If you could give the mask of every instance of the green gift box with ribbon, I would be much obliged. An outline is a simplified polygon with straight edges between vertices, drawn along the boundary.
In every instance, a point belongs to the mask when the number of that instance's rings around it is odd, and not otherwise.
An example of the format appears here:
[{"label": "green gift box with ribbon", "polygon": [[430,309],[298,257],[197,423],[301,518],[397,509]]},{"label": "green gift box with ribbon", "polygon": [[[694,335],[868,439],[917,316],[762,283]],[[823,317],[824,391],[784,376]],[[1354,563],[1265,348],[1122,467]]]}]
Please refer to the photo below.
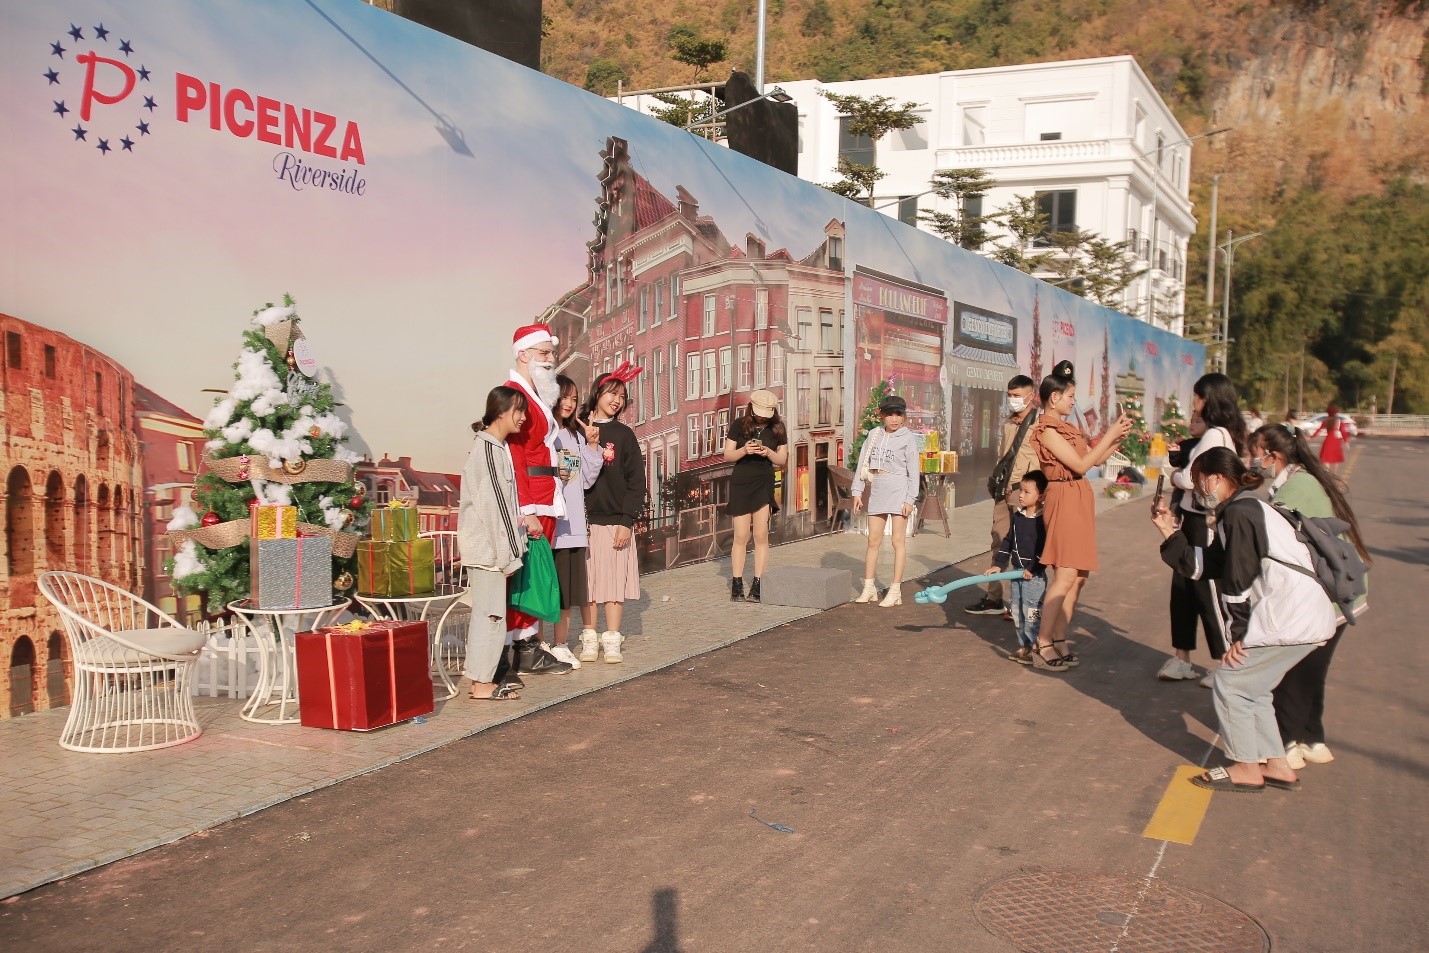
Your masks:
[{"label": "green gift box with ribbon", "polygon": [[385,506],[373,508],[371,512],[370,535],[373,541],[416,541],[420,535],[419,514],[416,507],[399,507]]},{"label": "green gift box with ribbon", "polygon": [[397,597],[430,594],[435,590],[434,541],[428,538],[407,541],[395,540],[363,540],[358,543],[356,556],[358,564],[358,594],[382,597]]}]

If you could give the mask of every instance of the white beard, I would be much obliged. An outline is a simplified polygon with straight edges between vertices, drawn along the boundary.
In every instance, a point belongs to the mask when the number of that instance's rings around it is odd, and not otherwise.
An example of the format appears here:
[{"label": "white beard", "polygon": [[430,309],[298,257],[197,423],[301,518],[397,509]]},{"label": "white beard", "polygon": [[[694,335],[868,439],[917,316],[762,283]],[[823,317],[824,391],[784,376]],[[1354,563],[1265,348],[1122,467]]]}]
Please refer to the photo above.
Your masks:
[{"label": "white beard", "polygon": [[529,365],[533,385],[539,398],[548,408],[553,406],[560,400],[560,387],[554,367],[545,367],[535,363]]}]

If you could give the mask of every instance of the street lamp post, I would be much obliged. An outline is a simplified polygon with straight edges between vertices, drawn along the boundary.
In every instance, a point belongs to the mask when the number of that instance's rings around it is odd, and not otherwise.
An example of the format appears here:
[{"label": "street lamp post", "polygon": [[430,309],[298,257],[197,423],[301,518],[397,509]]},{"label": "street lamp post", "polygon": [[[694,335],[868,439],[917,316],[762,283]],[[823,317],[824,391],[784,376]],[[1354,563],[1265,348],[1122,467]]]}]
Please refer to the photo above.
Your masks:
[{"label": "street lamp post", "polygon": [[786,92],[781,87],[775,86],[768,91],[760,95],[713,114],[707,121],[697,124],[693,122],[694,116],[692,111],[687,120],[687,131],[693,132],[697,129],[707,129],[712,131],[718,128],[719,120],[733,112],[759,101],[768,99],[781,103],[793,102],[793,97]]},{"label": "street lamp post", "polygon": [[1228,352],[1230,340],[1228,335],[1231,289],[1235,247],[1241,243],[1260,237],[1263,233],[1257,232],[1237,238],[1233,238],[1233,232],[1228,229],[1226,241],[1217,247],[1225,254],[1226,266],[1226,278],[1223,293],[1223,300],[1219,365],[1220,373],[1226,373],[1228,365]]},{"label": "street lamp post", "polygon": [[1140,145],[1133,144],[1137,152],[1145,159],[1152,161],[1154,173],[1152,214],[1150,225],[1150,244],[1146,277],[1146,319],[1148,324],[1154,323],[1154,294],[1151,274],[1155,267],[1158,248],[1158,220],[1157,213],[1161,178],[1161,159],[1160,150],[1175,147],[1231,131],[1235,127],[1223,127],[1193,136],[1184,138],[1168,143],[1162,143],[1158,149],[1158,154],[1154,160],[1140,149]]}]

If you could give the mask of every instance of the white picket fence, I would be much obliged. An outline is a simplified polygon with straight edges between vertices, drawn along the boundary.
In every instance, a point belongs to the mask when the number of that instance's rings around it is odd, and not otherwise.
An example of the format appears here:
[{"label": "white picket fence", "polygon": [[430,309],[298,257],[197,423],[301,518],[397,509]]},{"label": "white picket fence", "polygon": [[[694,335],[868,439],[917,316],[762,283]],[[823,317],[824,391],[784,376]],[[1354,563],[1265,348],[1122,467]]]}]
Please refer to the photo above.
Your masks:
[{"label": "white picket fence", "polygon": [[202,622],[198,627],[200,631],[207,631],[207,641],[200,655],[192,690],[194,696],[239,699],[246,698],[252,693],[258,681],[260,652],[257,640],[240,621],[229,624],[210,625]]}]

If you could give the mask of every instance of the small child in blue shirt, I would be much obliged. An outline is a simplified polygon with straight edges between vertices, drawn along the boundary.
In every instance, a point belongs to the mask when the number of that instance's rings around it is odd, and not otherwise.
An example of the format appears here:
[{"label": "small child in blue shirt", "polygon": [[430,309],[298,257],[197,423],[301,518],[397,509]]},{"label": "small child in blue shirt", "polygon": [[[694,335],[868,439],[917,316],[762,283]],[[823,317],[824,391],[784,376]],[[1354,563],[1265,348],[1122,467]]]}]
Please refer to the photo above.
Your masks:
[{"label": "small child in blue shirt", "polygon": [[1023,577],[1010,582],[1011,597],[1010,609],[1019,645],[1015,651],[1009,652],[1008,658],[1023,665],[1032,665],[1040,625],[1041,609],[1047,585],[1045,569],[1040,560],[1045,542],[1046,533],[1042,512],[1042,503],[1048,482],[1041,470],[1031,470],[1022,477],[1019,489],[1019,509],[1013,512],[1009,531],[994,555],[994,565],[987,570],[989,574],[1010,569],[1022,569]]}]

